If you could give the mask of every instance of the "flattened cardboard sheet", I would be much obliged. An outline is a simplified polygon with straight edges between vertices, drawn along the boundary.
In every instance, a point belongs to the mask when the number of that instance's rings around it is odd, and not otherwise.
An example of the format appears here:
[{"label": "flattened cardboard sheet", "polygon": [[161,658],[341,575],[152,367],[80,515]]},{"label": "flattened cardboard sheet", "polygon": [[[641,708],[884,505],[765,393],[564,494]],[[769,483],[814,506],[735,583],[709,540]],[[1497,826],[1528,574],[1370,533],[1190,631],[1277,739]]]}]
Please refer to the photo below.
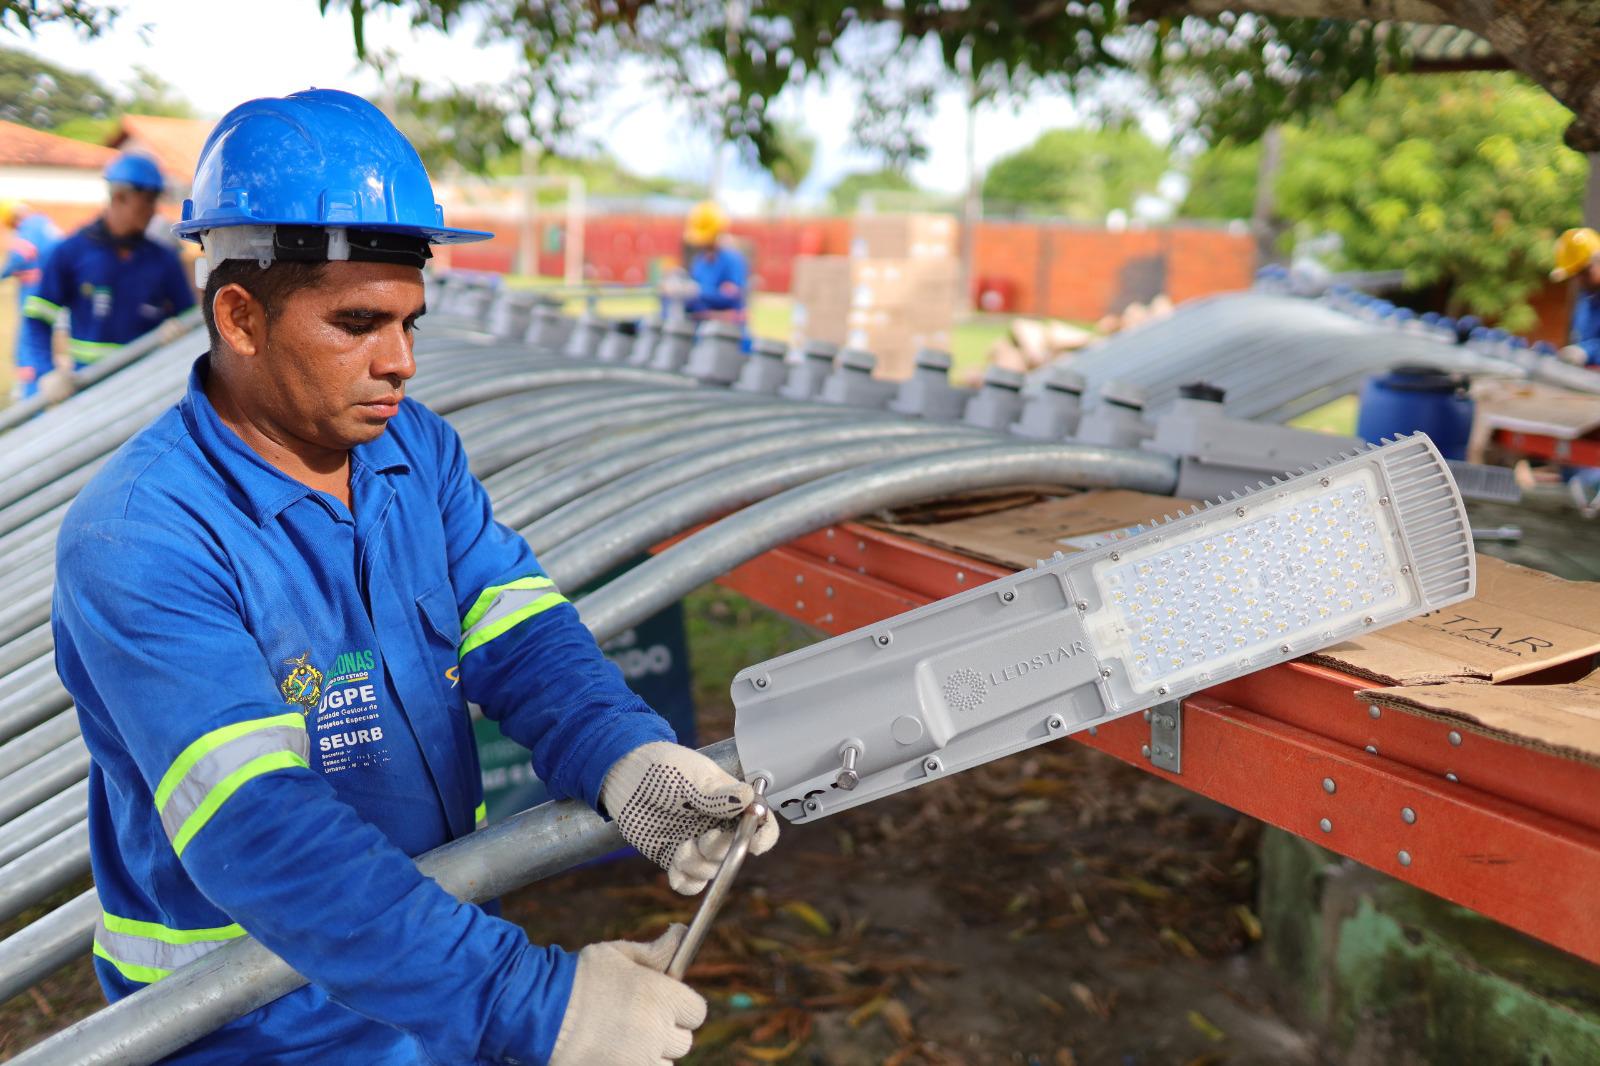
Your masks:
[{"label": "flattened cardboard sheet", "polygon": [[[1600,662],[1600,583],[1572,582],[1480,554],[1475,599],[1326,649],[1307,659],[1376,683],[1360,696],[1369,701],[1455,722],[1490,736],[1600,763],[1600,672],[1578,681]],[[1108,531],[1125,530],[1189,506],[1189,501],[1119,490],[1092,491],[942,523],[884,526],[902,535],[963,554],[1022,570],[1058,551],[1080,550]]]}]

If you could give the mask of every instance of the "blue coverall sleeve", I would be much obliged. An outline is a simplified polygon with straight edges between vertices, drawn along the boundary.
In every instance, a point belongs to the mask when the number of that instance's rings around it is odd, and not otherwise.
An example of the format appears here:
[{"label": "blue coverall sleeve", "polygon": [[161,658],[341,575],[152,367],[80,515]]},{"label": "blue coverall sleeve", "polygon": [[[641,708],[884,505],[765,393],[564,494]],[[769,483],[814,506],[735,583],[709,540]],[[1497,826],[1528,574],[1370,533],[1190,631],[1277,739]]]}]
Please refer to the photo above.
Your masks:
[{"label": "blue coverall sleeve", "polygon": [[533,947],[520,928],[452,898],[372,825],[358,816],[305,761],[303,713],[280,700],[267,662],[247,630],[230,567],[195,537],[120,518],[70,528],[59,547],[56,617],[58,666],[76,679],[80,704],[102,705],[107,727],[131,755],[184,869],[201,892],[249,933],[347,1008],[412,1034],[435,1062],[547,1061],[570,995],[576,959],[558,948]]},{"label": "blue coverall sleeve", "polygon": [[620,757],[646,742],[675,740],[671,727],[627,686],[619,669],[605,657],[576,611],[545,574],[524,539],[494,520],[487,492],[469,470],[466,454],[454,429],[437,416],[424,412],[437,437],[441,475],[440,504],[444,517],[451,581],[462,617],[461,676],[466,697],[501,725],[503,733],[532,750],[534,770],[554,797],[580,797],[597,810],[604,776]]},{"label": "blue coverall sleeve", "polygon": [[1572,323],[1573,342],[1583,349],[1587,354],[1587,363],[1591,366],[1600,365],[1600,291],[1581,293],[1574,311]]},{"label": "blue coverall sleeve", "polygon": [[[22,308],[24,337],[35,352],[51,353],[53,330],[69,301],[73,286],[71,266],[62,252],[64,245],[58,245],[45,259],[41,269],[41,279],[36,291],[25,300]],[[51,369],[51,364],[40,368],[41,373]]]},{"label": "blue coverall sleeve", "polygon": [[702,279],[702,289],[700,294],[686,302],[685,307],[689,313],[708,311],[736,310],[744,307],[748,288],[748,266],[743,256],[728,250],[718,255],[713,265],[714,271],[711,277]]}]

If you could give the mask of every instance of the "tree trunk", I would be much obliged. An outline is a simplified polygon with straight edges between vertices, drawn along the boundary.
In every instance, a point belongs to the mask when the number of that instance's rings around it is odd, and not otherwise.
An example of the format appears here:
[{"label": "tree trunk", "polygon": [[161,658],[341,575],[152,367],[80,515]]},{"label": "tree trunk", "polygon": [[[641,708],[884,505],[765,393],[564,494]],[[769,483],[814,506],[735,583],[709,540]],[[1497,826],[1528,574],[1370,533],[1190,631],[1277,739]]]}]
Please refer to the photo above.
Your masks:
[{"label": "tree trunk", "polygon": [[1575,114],[1566,139],[1573,148],[1588,153],[1600,152],[1600,0],[1134,0],[1133,19],[1171,18],[1186,15],[1214,16],[1225,11],[1252,12],[1272,16],[1404,21],[1455,25],[1485,38],[1512,67],[1546,89]]},{"label": "tree trunk", "polygon": [[1281,167],[1282,157],[1282,126],[1274,124],[1267,129],[1262,138],[1262,153],[1257,173],[1257,181],[1251,221],[1251,231],[1256,244],[1256,264],[1258,268],[1281,258],[1277,249],[1277,240],[1281,227],[1276,210],[1275,184]]}]

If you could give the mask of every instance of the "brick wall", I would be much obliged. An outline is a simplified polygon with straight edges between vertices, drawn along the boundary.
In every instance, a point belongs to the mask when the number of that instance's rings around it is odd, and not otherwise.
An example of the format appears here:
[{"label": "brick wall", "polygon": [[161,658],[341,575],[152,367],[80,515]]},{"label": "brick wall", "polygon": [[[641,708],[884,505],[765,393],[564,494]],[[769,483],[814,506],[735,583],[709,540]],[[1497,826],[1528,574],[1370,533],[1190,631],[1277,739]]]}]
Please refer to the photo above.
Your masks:
[{"label": "brick wall", "polygon": [[[996,221],[979,223],[974,236],[973,282],[1003,289],[1010,301],[1008,310],[1025,315],[1092,321],[1164,292],[1175,304],[1214,293],[1247,289],[1253,277],[1255,250],[1251,237],[1219,226],[1191,225],[1118,231],[1085,226]],[[647,284],[654,260],[676,260],[680,253],[681,219],[621,215],[590,217],[586,229],[585,272],[593,280],[625,284]],[[769,292],[789,292],[795,256],[849,254],[851,223],[848,217],[794,220],[736,220],[731,232],[750,254],[756,289]],[[517,226],[460,213],[452,218],[454,224],[500,231],[493,241],[451,248],[440,260],[460,268],[509,272],[516,262]],[[1531,299],[1541,323],[1529,336],[1562,344],[1570,314],[1570,293],[1567,286],[1546,286]],[[539,257],[540,273],[559,277],[565,268],[562,252],[546,244]],[[547,224],[560,230],[564,220],[552,215]]]}]

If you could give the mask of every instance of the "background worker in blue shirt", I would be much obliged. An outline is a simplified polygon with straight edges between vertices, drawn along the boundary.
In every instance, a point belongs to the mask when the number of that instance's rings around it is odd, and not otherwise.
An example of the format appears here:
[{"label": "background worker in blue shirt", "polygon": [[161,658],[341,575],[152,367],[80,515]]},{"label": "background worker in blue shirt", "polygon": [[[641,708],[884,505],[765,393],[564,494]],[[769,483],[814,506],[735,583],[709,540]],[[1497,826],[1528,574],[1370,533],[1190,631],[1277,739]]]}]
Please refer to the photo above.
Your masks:
[{"label": "background worker in blue shirt", "polygon": [[[0,266],[0,279],[16,277],[18,284],[19,313],[25,308],[28,298],[36,293],[42,273],[42,266],[61,237],[61,232],[48,217],[24,204],[14,200],[0,202],[0,224],[11,231],[4,261]],[[14,358],[16,398],[28,398],[36,393],[38,379],[52,370],[53,364],[49,333],[45,333],[42,347],[38,335],[19,322]]]},{"label": "background worker in blue shirt", "polygon": [[193,291],[176,254],[144,236],[165,183],[157,164],[145,156],[126,152],[108,166],[104,175],[110,187],[107,206],[99,217],[58,244],[44,264],[38,288],[24,303],[24,326],[33,345],[46,345],[63,312],[69,316],[70,327],[69,353],[80,370],[194,305]]},{"label": "background worker in blue shirt", "polygon": [[744,329],[746,324],[748,292],[748,264],[743,254],[727,242],[728,217],[715,202],[705,201],[694,206],[687,216],[683,238],[686,273],[668,279],[662,287],[669,318],[673,303],[680,305],[684,313],[694,321],[717,320],[734,322]]},{"label": "background worker in blue shirt", "polygon": [[1559,237],[1555,249],[1556,265],[1550,276],[1553,281],[1561,282],[1576,278],[1578,291],[1571,322],[1570,344],[1560,351],[1562,358],[1577,365],[1600,368],[1600,233],[1587,227],[1568,230]]},{"label": "background worker in blue shirt", "polygon": [[[649,945],[605,942],[570,952],[530,944],[520,928],[454,898],[419,872],[410,858],[474,831],[484,812],[469,702],[532,750],[534,768],[554,796],[578,797],[614,818],[623,836],[660,865],[679,892],[701,891],[731,841],[731,820],[753,800],[752,790],[700,754],[671,742],[670,727],[631,691],[520,537],[499,524],[451,426],[404,395],[430,244],[485,239],[489,234],[446,227],[416,151],[374,106],[345,92],[315,90],[242,104],[223,118],[204,147],[179,235],[201,242],[210,351],[196,362],[185,398],[116,453],[74,503],[60,531],[53,619],[59,673],[74,698],[90,754],[91,860],[104,915],[94,940],[95,968],[110,999],[121,998],[221,945],[250,934],[312,982],[228,1025],[168,1061],[201,1064],[374,1064],[548,1063],[557,1066],[653,1066],[686,1055],[706,1005],[689,987],[662,974],[682,928]],[[778,831],[769,817],[751,850],[769,849]]]}]

